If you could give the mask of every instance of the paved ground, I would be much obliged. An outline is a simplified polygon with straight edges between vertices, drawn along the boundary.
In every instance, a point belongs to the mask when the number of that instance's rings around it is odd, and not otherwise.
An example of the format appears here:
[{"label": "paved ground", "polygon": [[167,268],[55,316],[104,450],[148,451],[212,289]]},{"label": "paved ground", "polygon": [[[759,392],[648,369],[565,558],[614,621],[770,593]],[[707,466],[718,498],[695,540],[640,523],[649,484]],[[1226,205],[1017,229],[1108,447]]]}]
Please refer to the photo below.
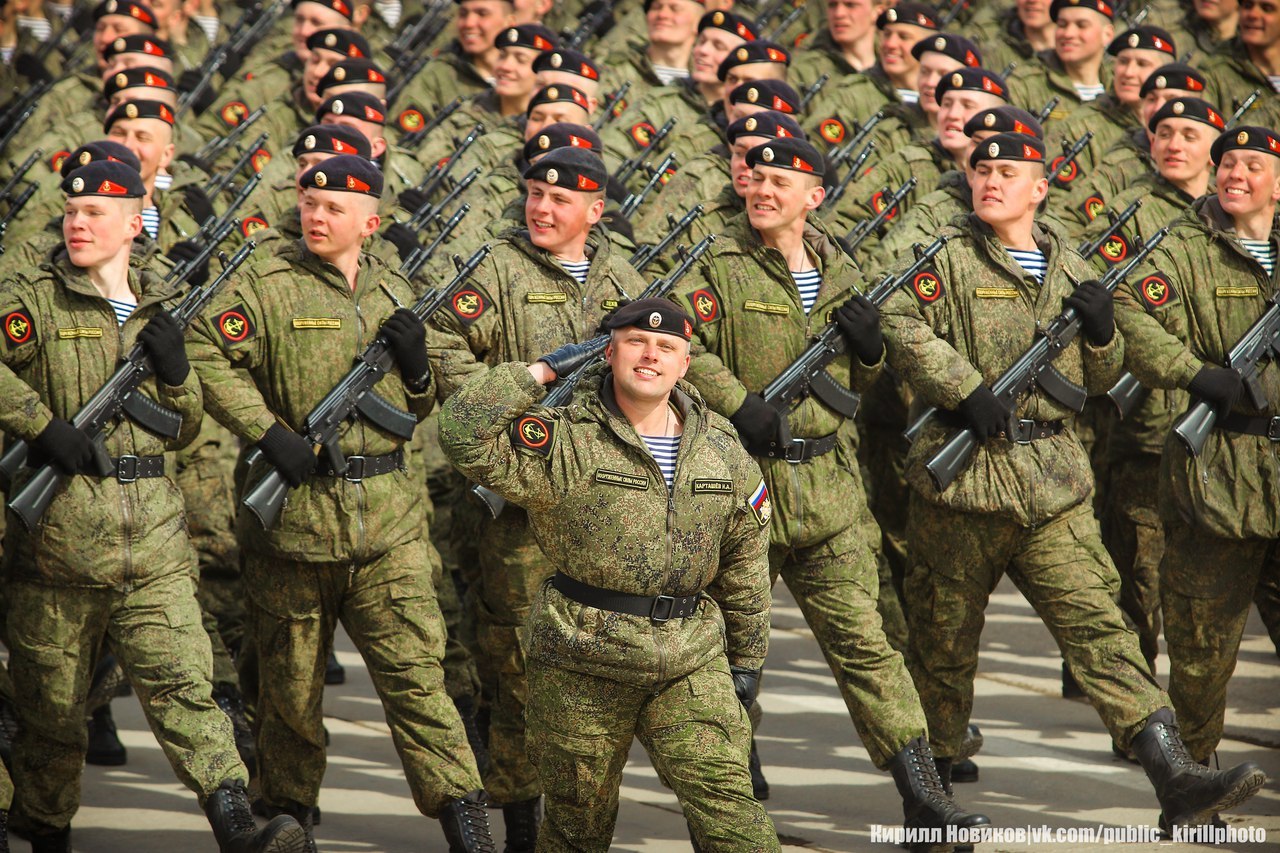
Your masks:
[{"label": "paved ground", "polygon": [[[1158,810],[1141,770],[1111,757],[1108,738],[1088,704],[1059,698],[1059,659],[1047,632],[1011,585],[1004,583],[990,605],[974,714],[986,737],[979,783],[959,787],[961,802],[988,813],[998,827],[1048,827],[1070,831],[1155,825]],[[859,742],[827,669],[795,606],[780,585],[764,704],[767,716],[758,742],[773,791],[767,805],[788,848],[837,851],[896,850],[891,844],[873,842],[872,824],[894,825],[902,814],[890,777],[874,770]],[[321,851],[443,851],[439,827],[417,814],[409,797],[378,704],[360,660],[344,636],[339,657],[349,670],[347,684],[330,690],[326,703],[332,746],[322,799],[323,821],[317,834]],[[133,699],[116,701],[116,716],[131,759],[123,769],[88,768],[84,780],[84,805],[75,821],[75,850],[138,853],[213,850],[212,839],[191,795],[174,781]],[[1280,664],[1255,616],[1231,687],[1228,736],[1220,752],[1223,765],[1247,758],[1259,761],[1273,780],[1280,778]],[[637,746],[626,772],[615,849],[625,851],[689,850],[684,824],[674,797],[660,786],[643,752]],[[1280,785],[1273,782],[1238,813],[1225,816],[1232,826],[1267,830],[1266,843],[1222,845],[1216,850],[1280,850]],[[1102,849],[1100,840],[1050,844],[1028,840],[979,845],[981,851],[1078,851]],[[1215,849],[1167,842],[1124,845],[1126,851]]]}]

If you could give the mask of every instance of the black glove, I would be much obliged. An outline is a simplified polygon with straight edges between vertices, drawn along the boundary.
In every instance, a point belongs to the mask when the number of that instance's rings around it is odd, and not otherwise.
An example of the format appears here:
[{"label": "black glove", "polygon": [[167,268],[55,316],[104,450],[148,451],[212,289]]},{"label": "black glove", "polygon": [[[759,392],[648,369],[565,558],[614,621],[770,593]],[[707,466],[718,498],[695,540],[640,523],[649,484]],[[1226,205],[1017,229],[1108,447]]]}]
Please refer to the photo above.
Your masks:
[{"label": "black glove", "polygon": [[[191,104],[190,108],[195,115],[202,115],[214,102],[216,98],[216,85],[210,85],[205,87]],[[174,86],[183,94],[187,94],[195,90],[200,84],[202,76],[198,71],[193,69],[181,72]]]},{"label": "black glove", "polygon": [[399,257],[402,262],[406,261],[414,251],[420,247],[417,235],[412,230],[402,223],[394,222],[382,231],[383,238],[391,243],[396,247]]},{"label": "black glove", "polygon": [[880,361],[884,349],[883,338],[880,326],[880,314],[875,305],[866,297],[860,294],[855,294],[836,310],[834,318],[850,348],[864,365],[874,365]]},{"label": "black glove", "polygon": [[591,360],[596,354],[584,344],[578,343],[568,343],[536,360],[546,363],[555,373],[558,378],[563,378],[571,374],[584,364]]},{"label": "black glove", "polygon": [[753,455],[763,455],[772,450],[776,450],[784,443],[782,434],[785,424],[778,411],[768,404],[758,394],[748,393],[739,409],[731,416],[730,420],[737,430],[747,451]]},{"label": "black glove", "polygon": [[[201,248],[194,240],[185,240],[172,245],[166,255],[171,260],[177,265],[196,258],[201,252]],[[207,256],[202,263],[195,267],[185,279],[186,283],[193,287],[200,287],[207,283],[209,276],[209,260]]]},{"label": "black glove", "polygon": [[1082,282],[1076,287],[1071,296],[1063,299],[1063,306],[1075,308],[1081,319],[1082,330],[1090,342],[1096,346],[1104,346],[1111,341],[1115,331],[1113,295],[1104,288],[1098,280],[1091,279]]},{"label": "black glove", "polygon": [[1188,387],[1189,392],[1212,406],[1219,418],[1226,417],[1240,397],[1243,390],[1243,380],[1235,370],[1211,365],[1206,365],[1198,371]]},{"label": "black glove", "polygon": [[32,54],[24,53],[16,57],[14,63],[15,70],[32,84],[53,80],[53,76],[43,64]]},{"label": "black glove", "polygon": [[217,217],[212,203],[208,196],[200,186],[192,184],[185,186],[182,190],[186,207],[188,211],[201,226]]},{"label": "black glove", "polygon": [[161,312],[152,318],[138,334],[138,340],[148,352],[157,378],[168,386],[180,386],[186,379],[190,369],[189,361],[185,352],[184,335],[177,322],[166,312]]},{"label": "black glove", "polygon": [[94,455],[93,443],[85,433],[75,427],[69,421],[55,417],[36,438],[30,442],[27,460],[28,467],[38,468],[50,462],[64,474],[72,475],[89,469]]},{"label": "black glove", "polygon": [[313,473],[317,465],[317,457],[311,444],[308,440],[277,423],[272,425],[257,443],[265,458],[281,475],[291,487],[298,487]]},{"label": "black glove", "polygon": [[429,377],[429,365],[425,343],[425,327],[422,321],[411,311],[405,308],[399,308],[383,323],[380,333],[389,343],[394,354],[404,382],[411,388],[424,388]]},{"label": "black glove", "polygon": [[616,307],[606,313],[602,318],[596,329],[596,335],[603,335],[610,334],[612,330],[608,326],[608,324],[619,310],[632,302],[632,299],[623,299],[618,302]]},{"label": "black glove", "polygon": [[744,709],[750,710],[758,695],[761,675],[761,669],[749,669],[731,665],[730,669],[735,692]]},{"label": "black glove", "polygon": [[243,64],[245,57],[239,51],[228,51],[224,62],[218,72],[224,80],[222,81],[227,81],[237,74]]},{"label": "black glove", "polygon": [[416,213],[420,210],[428,205],[430,200],[426,193],[412,188],[401,191],[397,198],[397,202],[401,208],[412,213]]},{"label": "black glove", "polygon": [[959,404],[959,412],[965,419],[980,441],[993,437],[1008,427],[1010,416],[1010,412],[989,387],[984,382]]}]

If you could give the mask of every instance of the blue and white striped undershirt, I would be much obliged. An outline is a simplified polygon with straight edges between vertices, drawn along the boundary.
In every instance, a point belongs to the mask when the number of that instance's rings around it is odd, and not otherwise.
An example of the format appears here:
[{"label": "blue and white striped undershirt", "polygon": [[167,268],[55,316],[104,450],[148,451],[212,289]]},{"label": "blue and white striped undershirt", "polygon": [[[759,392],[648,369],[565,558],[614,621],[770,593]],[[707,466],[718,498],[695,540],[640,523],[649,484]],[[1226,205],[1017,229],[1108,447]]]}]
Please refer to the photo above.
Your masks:
[{"label": "blue and white striped undershirt", "polygon": [[160,222],[160,214],[158,208],[151,206],[143,209],[142,213],[143,223],[143,227],[147,234],[153,239],[158,239]]},{"label": "blue and white striped undershirt", "polygon": [[914,105],[919,102],[919,91],[912,89],[898,88],[894,90],[898,98],[903,104]]},{"label": "blue and white striped undershirt", "polygon": [[1240,238],[1240,242],[1250,255],[1254,257],[1264,269],[1269,277],[1275,270],[1276,256],[1275,250],[1270,240],[1256,240]]},{"label": "blue and white striped undershirt", "polygon": [[1082,101],[1089,102],[1101,96],[1105,91],[1105,86],[1100,84],[1091,86],[1079,84],[1074,84],[1075,91]]},{"label": "blue and white striped undershirt", "polygon": [[216,44],[218,40],[220,25],[219,17],[211,16],[193,15],[192,19],[195,23],[202,31],[210,44]]},{"label": "blue and white striped undershirt", "polygon": [[136,300],[131,294],[127,300],[107,299],[112,308],[116,318],[118,325],[123,325],[136,308]]},{"label": "blue and white striped undershirt", "polygon": [[1025,251],[1005,247],[1007,251],[1023,270],[1034,277],[1038,283],[1043,284],[1047,269],[1047,261],[1043,252],[1036,250]]},{"label": "blue and white striped undershirt", "polygon": [[558,259],[558,263],[572,276],[581,284],[585,285],[590,266],[590,259],[574,262]]},{"label": "blue and white striped undershirt", "polygon": [[821,276],[817,269],[801,271],[790,270],[791,275],[801,298],[802,306],[806,314],[810,313],[814,305],[822,283]]},{"label": "blue and white striped undershirt", "polygon": [[673,485],[676,461],[681,436],[652,436],[642,435],[640,436],[661,470],[668,489]]}]

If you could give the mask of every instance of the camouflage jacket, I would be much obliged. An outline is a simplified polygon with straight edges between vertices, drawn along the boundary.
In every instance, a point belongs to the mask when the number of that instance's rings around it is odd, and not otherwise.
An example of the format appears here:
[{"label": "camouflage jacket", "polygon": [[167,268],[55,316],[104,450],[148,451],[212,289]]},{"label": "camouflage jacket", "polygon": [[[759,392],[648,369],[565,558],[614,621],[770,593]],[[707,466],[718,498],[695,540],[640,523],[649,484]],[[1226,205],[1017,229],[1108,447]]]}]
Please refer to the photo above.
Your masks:
[{"label": "camouflage jacket", "polygon": [[1203,97],[1218,106],[1225,118],[1230,117],[1244,100],[1255,90],[1260,90],[1260,97],[1236,124],[1253,125],[1272,127],[1280,123],[1280,96],[1271,85],[1267,73],[1250,58],[1246,47],[1238,36],[1220,47],[1219,51],[1200,64],[1208,83]]},{"label": "camouflage jacket", "polygon": [[[396,107],[403,107],[429,119],[442,107],[458,97],[465,98],[482,93],[492,85],[492,81],[486,80],[462,52],[456,38],[422,69],[420,73],[404,87],[397,100]],[[399,123],[403,129],[405,115],[402,111]]]},{"label": "camouflage jacket", "polygon": [[443,407],[440,419],[441,443],[452,461],[465,475],[529,510],[530,525],[543,551],[558,570],[585,584],[644,596],[705,594],[696,616],[655,625],[649,619],[583,606],[546,585],[532,620],[530,660],[627,684],[657,687],[684,676],[725,654],[731,664],[751,668],[762,667],[767,652],[770,600],[767,548],[768,498],[757,466],[741,447],[732,426],[707,408],[694,389],[683,382],[672,392],[672,404],[685,421],[673,486],[668,491],[657,463],[613,399],[611,375],[603,366],[585,378],[571,406],[553,409],[536,406],[544,394],[522,363],[500,365],[459,391]]},{"label": "camouflage jacket", "polygon": [[[253,264],[195,328],[188,348],[204,389],[208,412],[247,444],[256,443],[273,423],[299,431],[306,416],[347,372],[397,306],[415,301],[407,281],[372,254],[362,254],[354,293],[338,270],[309,252],[300,241],[284,245],[271,256]],[[365,561],[422,535],[422,490],[404,469],[356,483],[337,477],[314,476],[291,493],[276,525],[264,533],[249,513],[240,514],[240,538],[246,550],[292,560]],[[340,447],[345,456],[386,454],[401,448],[405,442],[359,418],[341,434]],[[423,419],[434,402],[434,384],[419,394],[410,393],[395,368],[375,389],[386,403]],[[260,461],[247,476],[250,487],[266,470],[266,464]]]},{"label": "camouflage jacket", "polygon": [[1067,171],[1059,179],[1049,196],[1049,208],[1065,221],[1077,218],[1082,222],[1090,222],[1110,204],[1111,199],[1123,192],[1130,182],[1150,172],[1154,167],[1150,152],[1150,140],[1144,128],[1136,128],[1111,147],[1092,173],[1077,180],[1075,175]]},{"label": "camouflage jacket", "polygon": [[[1198,371],[1207,364],[1223,365],[1228,351],[1265,310],[1278,285],[1275,275],[1269,275],[1236,238],[1232,220],[1223,212],[1215,196],[1207,196],[1195,202],[1135,276],[1117,292],[1117,320],[1130,344],[1129,367],[1148,388],[1186,389]],[[1280,468],[1275,445],[1264,437],[1213,430],[1200,457],[1189,455],[1171,434],[1164,448],[1161,481],[1161,512],[1167,521],[1189,523],[1225,539],[1280,537],[1280,506],[1272,499],[1280,485]],[[1258,377],[1269,404],[1263,411],[1255,408],[1245,394],[1232,410],[1245,415],[1274,415],[1274,404],[1280,400],[1280,371],[1269,361],[1261,367]],[[1271,246],[1280,242],[1280,232],[1272,227]]]},{"label": "camouflage jacket", "polygon": [[[69,421],[113,374],[141,330],[161,309],[170,308],[178,295],[151,272],[130,268],[129,285],[139,304],[123,325],[118,325],[112,306],[100,295],[83,270],[72,265],[62,252],[48,263],[7,280],[0,288],[4,343],[0,351],[0,393],[8,401],[0,414],[0,430],[29,442],[41,433],[55,416]],[[182,499],[169,470],[167,476],[122,483],[113,477],[73,476],[52,502],[33,535],[24,535],[20,523],[8,524],[13,549],[12,570],[21,579],[66,586],[129,589],[132,584],[173,573],[191,571],[195,558],[187,539]],[[193,370],[181,386],[168,386],[151,377],[140,387],[144,396],[182,416],[179,436],[164,440],[125,417],[105,433],[104,446],[108,456],[155,456],[185,446],[198,434],[202,417],[201,387]],[[21,486],[33,471],[24,467],[15,478],[15,489]]]},{"label": "camouflage jacket", "polygon": [[[1057,167],[1059,160],[1065,153],[1065,147],[1073,145],[1087,130],[1095,134],[1062,174],[1069,177],[1067,184],[1093,173],[1095,169],[1105,161],[1106,152],[1127,135],[1139,121],[1136,115],[1117,101],[1112,93],[1107,92],[1073,111],[1069,118],[1053,123],[1045,141],[1050,160],[1049,167],[1050,171]],[[1042,105],[1036,105],[1034,109],[1039,110]]]},{"label": "camouflage jacket", "polygon": [[[942,231],[953,238],[935,259],[935,264],[889,300],[882,312],[889,360],[925,404],[952,411],[982,383],[991,384],[1032,344],[1037,331],[1063,311],[1062,301],[1082,281],[1095,277],[1091,269],[1055,230],[1036,227],[1033,237],[1049,264],[1043,285],[1018,265],[988,226],[971,213]],[[1090,498],[1094,485],[1087,455],[1073,429],[1023,445],[996,438],[979,445],[968,468],[943,492],[937,492],[923,466],[956,427],[951,417],[936,416],[912,446],[907,461],[907,482],[927,501],[962,511],[1002,515],[1024,526],[1037,525]],[[1081,336],[1054,361],[1054,367],[1072,382],[1097,395],[1108,390],[1122,372],[1124,342],[1118,331],[1106,346],[1096,348]],[[1017,405],[1017,417],[1044,421],[1069,420],[1075,413],[1036,388]]]},{"label": "camouflage jacket", "polygon": [[[1050,114],[1045,124],[1046,133],[1054,132],[1056,123],[1064,120],[1085,103],[1078,93],[1062,62],[1051,49],[1037,54],[1038,62],[1027,62],[1018,66],[1008,78],[1009,103],[1019,105],[1033,113],[1037,112],[1055,96],[1061,100]],[[1110,64],[1104,62],[1099,74],[1101,85],[1110,88],[1111,79]]]}]

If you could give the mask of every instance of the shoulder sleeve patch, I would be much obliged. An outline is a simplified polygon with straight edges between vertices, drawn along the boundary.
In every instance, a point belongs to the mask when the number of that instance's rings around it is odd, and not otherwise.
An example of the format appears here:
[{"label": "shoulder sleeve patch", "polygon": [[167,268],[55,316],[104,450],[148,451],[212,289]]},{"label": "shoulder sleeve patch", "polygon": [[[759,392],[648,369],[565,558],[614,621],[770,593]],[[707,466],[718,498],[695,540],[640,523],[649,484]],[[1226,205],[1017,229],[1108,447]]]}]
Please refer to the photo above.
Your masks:
[{"label": "shoulder sleeve patch", "polygon": [[3,330],[6,343],[11,350],[28,343],[37,342],[37,335],[34,322],[29,312],[24,309],[17,309],[5,314],[3,322]]},{"label": "shoulder sleeve patch", "polygon": [[819,132],[821,137],[827,142],[834,145],[840,143],[845,139],[846,133],[846,128],[842,121],[836,117],[831,117],[821,122],[819,126]]},{"label": "shoulder sleeve patch", "polygon": [[272,153],[265,148],[259,148],[253,154],[251,158],[251,167],[255,173],[260,173],[272,159]]},{"label": "shoulder sleeve patch", "polygon": [[628,134],[640,149],[648,148],[653,135],[657,132],[655,127],[650,122],[641,122],[632,126]]},{"label": "shoulder sleeve patch", "polygon": [[767,488],[763,479],[756,488],[746,500],[747,506],[761,527],[767,526],[771,517],[772,511]]},{"label": "shoulder sleeve patch", "polygon": [[256,329],[242,303],[222,312],[215,318],[215,327],[224,340],[226,344],[239,344],[249,339],[256,333]]},{"label": "shoulder sleeve patch", "polygon": [[1130,253],[1130,242],[1123,233],[1119,231],[1097,249],[1097,254],[1110,264],[1114,265],[1126,260]]},{"label": "shoulder sleeve patch", "polygon": [[69,157],[71,152],[67,150],[60,150],[50,158],[49,163],[51,171],[56,173],[60,172],[61,168],[67,157]]},{"label": "shoulder sleeve patch", "polygon": [[219,115],[223,122],[229,127],[235,127],[239,125],[249,113],[250,111],[245,103],[240,101],[230,101],[221,108]]},{"label": "shoulder sleeve patch", "polygon": [[515,447],[531,451],[545,457],[549,456],[553,442],[555,426],[553,421],[531,415],[518,417],[511,427],[512,442]]},{"label": "shoulder sleeve patch", "polygon": [[1106,209],[1105,201],[1099,195],[1091,195],[1081,203],[1080,209],[1084,214],[1087,220],[1091,222]]},{"label": "shoulder sleeve patch", "polygon": [[269,224],[260,212],[246,217],[241,221],[240,229],[244,237],[248,238],[258,231],[269,228]]},{"label": "shoulder sleeve patch", "polygon": [[688,297],[693,313],[699,325],[716,321],[720,319],[722,315],[721,300],[713,284],[694,291]]},{"label": "shoulder sleeve patch", "polygon": [[915,274],[910,286],[914,294],[922,305],[927,305],[940,299],[944,294],[944,286],[936,273],[930,270],[925,270]]},{"label": "shoulder sleeve patch", "polygon": [[[1080,177],[1082,173],[1079,166],[1079,160],[1076,158],[1062,170],[1055,180],[1055,184],[1060,187],[1066,187]],[[1065,158],[1065,155],[1060,155],[1051,162],[1049,168],[1049,172],[1053,172],[1057,170],[1059,166]]]},{"label": "shoulder sleeve patch", "polygon": [[420,110],[412,107],[402,111],[397,120],[397,123],[401,130],[407,133],[415,132],[421,129],[425,124],[425,118],[423,114]]},{"label": "shoulder sleeve patch", "polygon": [[[892,194],[881,190],[873,194],[869,201],[869,207],[876,216],[884,210],[888,200],[887,196]],[[898,208],[895,206],[886,217],[886,221],[892,221],[898,213]]]},{"label": "shoulder sleeve patch", "polygon": [[478,287],[463,287],[448,302],[449,309],[466,328],[482,316],[491,306],[490,298]]},{"label": "shoulder sleeve patch", "polygon": [[1159,271],[1143,278],[1139,284],[1138,289],[1139,294],[1148,310],[1161,307],[1177,301],[1177,295],[1167,276]]}]

